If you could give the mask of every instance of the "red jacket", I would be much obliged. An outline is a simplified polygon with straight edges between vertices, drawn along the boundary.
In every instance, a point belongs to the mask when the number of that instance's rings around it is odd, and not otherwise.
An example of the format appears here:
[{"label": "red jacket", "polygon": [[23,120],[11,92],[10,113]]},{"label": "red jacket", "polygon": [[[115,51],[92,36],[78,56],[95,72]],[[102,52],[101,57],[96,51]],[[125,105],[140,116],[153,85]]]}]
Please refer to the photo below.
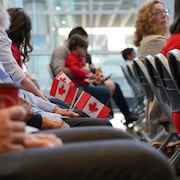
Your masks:
[{"label": "red jacket", "polygon": [[172,34],[163,48],[160,53],[161,53],[165,56],[167,56],[168,52],[169,51],[175,49],[176,49],[180,50],[180,33],[176,33],[178,34]]},{"label": "red jacket", "polygon": [[11,48],[11,49],[13,56],[20,67],[22,68],[22,61],[19,49],[18,48],[15,44],[12,43]]},{"label": "red jacket", "polygon": [[90,71],[83,69],[86,65],[85,61],[85,57],[81,57],[74,54],[75,53],[70,52],[67,58],[66,59],[66,67],[68,67],[75,76],[72,80],[73,82],[78,83],[83,85],[87,85],[87,84],[84,80],[86,76],[87,75],[91,73]]}]

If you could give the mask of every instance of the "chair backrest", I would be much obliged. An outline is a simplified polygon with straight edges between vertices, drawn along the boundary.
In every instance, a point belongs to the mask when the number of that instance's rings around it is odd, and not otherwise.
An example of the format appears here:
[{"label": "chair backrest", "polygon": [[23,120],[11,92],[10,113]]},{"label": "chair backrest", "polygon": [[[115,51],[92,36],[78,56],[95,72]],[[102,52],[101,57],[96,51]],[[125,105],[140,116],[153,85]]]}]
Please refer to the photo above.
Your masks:
[{"label": "chair backrest", "polygon": [[155,60],[153,56],[149,55],[144,58],[145,64],[146,67],[150,77],[153,84],[156,89],[157,93],[161,102],[164,103],[168,104],[169,103],[168,100],[168,96],[166,90],[164,86],[161,78],[159,74],[155,65]]},{"label": "chair backrest", "polygon": [[137,59],[133,61],[133,67],[135,71],[136,75],[138,78],[138,80],[142,87],[142,89],[147,99],[147,101],[149,101],[153,100],[154,96],[154,94],[152,90],[151,84],[152,84],[151,80],[148,75],[144,64],[143,61]]},{"label": "chair backrest", "polygon": [[127,64],[129,73],[133,80],[134,81],[137,83],[139,83],[137,75],[134,68],[133,62],[131,63],[129,63]]},{"label": "chair backrest", "polygon": [[180,95],[178,91],[178,89],[171,73],[168,62],[167,58],[160,53],[156,55],[155,56],[155,64],[158,72],[161,78],[166,91],[168,96],[170,108],[172,112],[176,112],[180,111],[180,103],[179,98],[180,100]]},{"label": "chair backrest", "polygon": [[134,75],[132,71],[130,69],[129,65],[133,63],[128,64],[130,63],[122,65],[121,64],[121,68],[123,72],[125,77],[127,80],[133,91],[135,96],[140,97],[138,96],[142,96],[142,92],[140,86],[139,88],[139,83],[137,81],[134,77]]},{"label": "chair backrest", "polygon": [[129,74],[127,64],[124,64],[120,66],[123,73],[126,79],[131,86],[132,82],[133,84],[131,76]]},{"label": "chair backrest", "polygon": [[175,83],[176,83],[176,85],[179,91],[180,91],[180,50],[174,49],[168,52],[168,61],[170,70]]},{"label": "chair backrest", "polygon": [[160,104],[162,109],[164,110],[164,112],[170,121],[171,121],[171,113],[169,105],[168,96],[168,95],[158,72],[155,65],[155,60],[153,56],[149,55],[144,58],[145,65],[148,73],[153,85],[153,91],[159,101]]}]

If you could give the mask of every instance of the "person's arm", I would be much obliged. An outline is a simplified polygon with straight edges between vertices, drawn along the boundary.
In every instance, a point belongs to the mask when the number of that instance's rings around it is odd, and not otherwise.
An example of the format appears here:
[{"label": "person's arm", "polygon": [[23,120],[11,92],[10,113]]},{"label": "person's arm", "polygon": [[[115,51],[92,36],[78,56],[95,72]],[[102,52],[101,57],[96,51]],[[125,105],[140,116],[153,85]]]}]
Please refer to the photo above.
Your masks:
[{"label": "person's arm", "polygon": [[25,149],[23,148],[43,147],[51,147],[62,146],[63,142],[56,135],[52,134],[43,134],[39,133],[33,134],[29,134],[25,132],[25,124],[23,121],[26,116],[26,112],[24,108],[20,106],[15,106],[8,108],[4,108],[0,110],[0,125],[1,123],[0,130],[0,153],[4,153],[12,151],[19,151]]},{"label": "person's arm", "polygon": [[71,78],[74,77],[74,76],[70,69],[66,67],[65,66],[65,60],[69,53],[69,51],[67,47],[66,46],[65,44],[64,46],[62,46],[54,50],[51,57],[50,65],[52,69],[54,75],[56,75],[61,71],[62,71]]},{"label": "person's arm", "polygon": [[[22,121],[20,121],[24,119],[26,115],[26,110],[19,106],[16,107],[6,108],[0,110],[0,149],[0,153],[4,152],[15,151],[23,150],[24,148],[23,141],[24,143],[25,133],[25,123]],[[19,120],[18,122],[17,119]]]},{"label": "person's arm", "polygon": [[30,79],[25,76],[21,83],[21,88],[28,91],[32,92],[33,94],[42,98],[46,101],[49,101],[45,96],[37,87]]},{"label": "person's arm", "polygon": [[42,118],[42,124],[40,129],[43,130],[54,129],[58,129],[56,128],[61,129],[68,128],[70,127],[67,123],[62,120],[61,115],[53,113],[41,112]]},{"label": "person's arm", "polygon": [[62,146],[63,144],[62,140],[59,138],[54,134],[48,134],[38,133],[34,133],[32,134],[26,134],[24,142],[24,146],[26,149],[29,148],[46,147],[51,147],[51,148],[53,147]]},{"label": "person's arm", "polygon": [[22,98],[23,98],[27,101],[35,108],[37,107],[37,108],[42,110],[42,111],[54,113],[59,114],[59,115],[73,118],[74,117],[79,117],[79,114],[76,113],[71,110],[67,109],[63,109],[59,108],[56,104],[49,102],[43,100],[42,98],[35,96],[31,93],[24,90],[20,90],[19,92],[19,96]]},{"label": "person's arm", "polygon": [[70,53],[66,59],[66,67],[70,68],[71,72],[75,75],[77,76],[84,77],[84,79],[87,75],[91,74],[91,71],[87,70],[84,68],[85,66],[84,67],[80,67],[80,65],[79,58],[77,57],[75,57],[71,54]]},{"label": "person's arm", "polygon": [[14,83],[20,85],[20,87],[26,90],[31,92],[36,95],[41,97],[46,100],[47,100],[46,98],[43,94],[25,75],[23,71],[16,62],[12,54],[11,47],[11,42],[7,35],[7,33],[0,28],[0,50],[1,48],[0,55],[0,64],[1,62],[7,74],[10,76]]},{"label": "person's arm", "polygon": [[79,117],[79,114],[76,113],[71,110],[67,109],[62,109],[57,106],[56,106],[53,111],[54,113],[59,114],[62,116],[68,117],[71,118]]}]

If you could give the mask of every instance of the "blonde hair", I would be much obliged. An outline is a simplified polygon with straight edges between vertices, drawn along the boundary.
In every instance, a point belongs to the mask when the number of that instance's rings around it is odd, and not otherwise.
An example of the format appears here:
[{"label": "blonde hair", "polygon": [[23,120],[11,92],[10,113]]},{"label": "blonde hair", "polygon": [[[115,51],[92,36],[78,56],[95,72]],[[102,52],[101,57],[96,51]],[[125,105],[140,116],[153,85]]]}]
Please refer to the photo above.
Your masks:
[{"label": "blonde hair", "polygon": [[[135,26],[136,30],[134,34],[134,42],[135,46],[139,47],[141,41],[143,36],[148,35],[150,35],[157,34],[158,28],[154,23],[154,19],[153,12],[154,4],[160,3],[160,4],[164,5],[164,3],[162,1],[158,0],[148,0],[147,2],[143,4],[143,6],[139,9],[135,23]],[[162,34],[163,35],[165,35],[167,33],[168,29],[167,27]]]}]

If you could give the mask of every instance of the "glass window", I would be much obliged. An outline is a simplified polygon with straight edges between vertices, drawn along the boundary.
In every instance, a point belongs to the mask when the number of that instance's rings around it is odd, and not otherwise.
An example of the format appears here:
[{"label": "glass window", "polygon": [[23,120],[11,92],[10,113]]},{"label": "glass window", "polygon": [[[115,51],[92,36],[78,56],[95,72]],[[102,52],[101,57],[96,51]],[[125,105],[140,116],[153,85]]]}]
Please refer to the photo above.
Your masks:
[{"label": "glass window", "polygon": [[[125,86],[126,81],[120,69],[120,64],[123,62],[120,53],[121,50],[129,46],[133,47],[133,42],[134,24],[137,11],[142,3],[148,0],[74,0],[4,0],[5,5],[8,7],[23,7],[31,17],[32,23],[32,40],[34,49],[30,59],[28,71],[33,74],[35,74],[42,90],[46,88],[49,77],[49,74],[43,72],[48,72],[47,67],[53,50],[63,44],[72,28],[79,26],[83,26],[89,35],[89,51],[92,55],[93,61],[97,66],[101,66],[105,75],[112,73],[112,80],[118,81],[121,85],[123,90],[128,97],[131,94],[126,84]],[[173,3],[169,3],[169,0],[164,0],[165,5],[170,9],[170,17],[173,17]]]},{"label": "glass window", "polygon": [[32,33],[32,39],[33,43],[34,51],[46,51],[50,49],[50,37],[49,16],[47,15],[33,15],[31,18],[34,23],[33,22]]},{"label": "glass window", "polygon": [[34,76],[37,80],[40,86],[40,88],[42,91],[49,92],[51,86],[52,80],[50,74],[48,70],[48,65],[50,60],[50,56],[48,55],[31,55],[30,60],[27,64],[28,68],[27,71]]},{"label": "glass window", "polygon": [[[19,2],[18,5],[16,0],[10,0],[12,1],[8,1],[7,0],[6,5],[9,9],[9,7],[22,7],[22,0],[21,3],[19,0],[20,4]],[[20,6],[20,5],[21,5],[21,6]]]},{"label": "glass window", "polygon": [[133,94],[132,90],[129,85],[121,69],[120,65],[124,64],[125,62],[121,55],[120,51],[119,54],[113,54],[109,55],[109,54],[100,55],[96,54],[97,55],[92,55],[92,61],[96,68],[100,69],[105,76],[107,76],[111,75],[110,81],[111,80],[118,83],[122,88],[123,94],[127,97],[133,96]]},{"label": "glass window", "polygon": [[85,11],[89,10],[89,0],[65,0],[67,1],[61,0],[54,0],[53,6],[53,10],[62,12],[66,12],[77,11],[75,12],[80,13],[80,11]]},{"label": "glass window", "polygon": [[93,10],[98,11],[108,11],[121,10],[134,9],[137,5],[137,0],[123,0],[119,1],[115,0],[108,1],[104,0],[94,0],[93,3]]},{"label": "glass window", "polygon": [[23,0],[23,5],[24,9],[28,10],[29,11],[36,11],[34,12],[41,11],[47,11],[49,8],[49,2],[51,1],[43,0],[38,1],[36,0]]}]

